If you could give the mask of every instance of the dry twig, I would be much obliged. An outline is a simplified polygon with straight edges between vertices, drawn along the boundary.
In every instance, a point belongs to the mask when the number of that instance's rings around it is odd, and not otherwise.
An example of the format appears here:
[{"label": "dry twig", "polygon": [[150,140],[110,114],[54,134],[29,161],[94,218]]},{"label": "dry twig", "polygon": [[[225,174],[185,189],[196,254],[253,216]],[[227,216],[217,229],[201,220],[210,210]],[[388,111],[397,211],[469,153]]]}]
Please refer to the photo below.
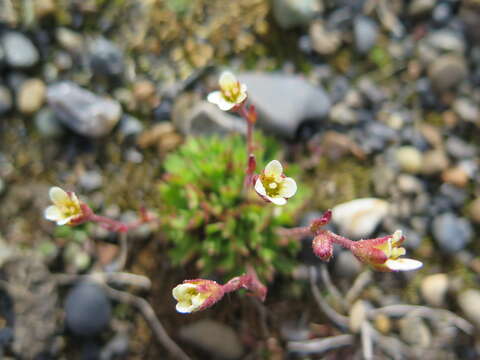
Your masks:
[{"label": "dry twig", "polygon": [[321,354],[325,352],[354,344],[354,335],[339,335],[337,336],[329,337],[321,339],[317,339],[301,341],[292,341],[288,342],[287,346],[288,352],[294,352],[304,354]]}]

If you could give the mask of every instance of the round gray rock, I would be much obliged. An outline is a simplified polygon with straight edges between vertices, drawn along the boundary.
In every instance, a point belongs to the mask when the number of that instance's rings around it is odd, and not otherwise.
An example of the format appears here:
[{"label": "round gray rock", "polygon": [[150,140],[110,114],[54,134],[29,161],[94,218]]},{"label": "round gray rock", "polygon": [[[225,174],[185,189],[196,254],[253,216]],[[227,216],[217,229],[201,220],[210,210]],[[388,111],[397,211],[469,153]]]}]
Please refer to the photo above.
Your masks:
[{"label": "round gray rock", "polygon": [[444,213],[434,218],[433,225],[433,229],[432,229],[434,237],[440,248],[445,253],[457,252],[465,248],[472,238],[473,234],[473,230],[471,224],[466,219],[458,217],[452,213]]}]

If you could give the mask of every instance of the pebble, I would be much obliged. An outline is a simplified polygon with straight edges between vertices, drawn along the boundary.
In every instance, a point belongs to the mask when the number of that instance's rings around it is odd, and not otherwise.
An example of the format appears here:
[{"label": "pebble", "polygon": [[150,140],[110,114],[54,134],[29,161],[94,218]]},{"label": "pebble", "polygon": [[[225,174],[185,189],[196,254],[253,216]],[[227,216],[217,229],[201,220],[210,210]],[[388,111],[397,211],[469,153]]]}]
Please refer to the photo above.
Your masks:
[{"label": "pebble", "polygon": [[446,297],[449,285],[449,280],[447,274],[441,273],[432,275],[426,276],[422,281],[420,288],[421,295],[428,305],[436,307],[443,307],[446,303]]},{"label": "pebble", "polygon": [[436,31],[430,33],[425,40],[432,46],[436,49],[443,52],[448,52],[462,54],[465,52],[466,44],[465,40],[460,32],[456,32],[451,30],[444,29]]},{"label": "pebble", "polygon": [[448,254],[454,253],[464,249],[472,239],[473,233],[472,225],[464,218],[459,217],[452,213],[444,213],[435,217],[432,224],[432,230],[434,238],[442,252]]},{"label": "pebble", "polygon": [[328,115],[330,108],[330,100],[324,89],[319,86],[315,87],[303,78],[298,76],[275,73],[270,74],[264,73],[245,73],[239,75],[239,79],[248,86],[249,101],[254,104],[259,115],[258,125],[268,132],[290,139],[295,138],[297,132],[304,121],[309,120],[315,123],[320,123],[322,119]]},{"label": "pebble", "polygon": [[368,309],[372,307],[364,300],[358,300],[350,307],[349,316],[349,326],[350,330],[354,333],[359,333],[361,329],[363,322],[367,320]]},{"label": "pebble", "polygon": [[45,108],[37,112],[34,118],[34,122],[37,130],[43,137],[50,138],[58,137],[64,134],[65,130],[59,121],[55,116],[54,112],[49,108]]},{"label": "pebble", "polygon": [[187,98],[179,97],[173,106],[172,121],[176,128],[184,135],[201,136],[206,136],[215,134],[224,135],[234,132],[238,132],[242,134],[246,134],[246,123],[241,119],[228,113],[219,110],[216,106],[205,101],[201,101],[192,106]]},{"label": "pebble", "polygon": [[53,110],[58,118],[67,126],[79,134],[88,137],[95,138],[107,135],[117,123],[120,119],[122,112],[121,106],[117,101],[99,96],[87,90],[80,87],[74,83],[65,81],[56,83],[48,86],[47,93],[47,99],[50,106]]},{"label": "pebble", "polygon": [[375,44],[377,40],[378,34],[378,26],[375,21],[370,18],[366,16],[357,16],[354,21],[353,31],[356,49],[360,54],[364,54],[371,50]]},{"label": "pebble", "polygon": [[101,187],[103,183],[103,179],[102,174],[98,171],[87,171],[85,172],[79,176],[79,186],[83,188],[86,192],[93,191],[98,189],[101,188]]},{"label": "pebble", "polygon": [[422,170],[423,164],[423,156],[421,152],[416,148],[412,146],[402,146],[395,151],[396,159],[401,169],[406,172],[414,174],[418,173]]},{"label": "pebble", "polygon": [[273,15],[278,24],[283,28],[287,29],[298,26],[308,25],[315,15],[323,10],[322,2],[315,0],[273,0],[272,9],[273,7]]},{"label": "pebble", "polygon": [[218,357],[227,360],[240,358],[244,352],[242,344],[235,330],[228,326],[216,321],[207,319],[194,322],[180,328],[180,337],[186,342],[198,347],[212,355],[212,358]]},{"label": "pebble", "polygon": [[474,200],[473,200],[469,206],[468,214],[469,214],[470,219],[476,223],[476,224],[480,224],[480,197],[478,197]]},{"label": "pebble", "polygon": [[90,66],[94,74],[101,76],[119,77],[124,72],[124,67],[123,52],[112,42],[103,37],[99,37],[90,42],[89,46],[90,62]]},{"label": "pebble", "polygon": [[94,337],[107,327],[110,321],[112,311],[110,301],[107,297],[104,290],[100,286],[90,282],[81,282],[71,289],[66,296],[65,307],[65,320],[68,327],[75,335],[86,337]]},{"label": "pebble", "polygon": [[316,20],[311,23],[309,31],[310,39],[310,44],[313,50],[317,53],[321,55],[328,55],[332,54],[336,52],[340,46],[342,42],[341,34],[339,31],[327,29],[324,22],[319,20]]},{"label": "pebble", "polygon": [[435,6],[436,0],[414,0],[410,2],[408,10],[409,14],[414,16],[421,15],[425,14],[433,10],[434,6]]},{"label": "pebble", "polygon": [[119,127],[119,132],[126,137],[130,136],[134,136],[140,134],[144,129],[142,122],[138,119],[132,116],[128,115],[123,115],[120,122]]},{"label": "pebble", "polygon": [[461,56],[451,54],[448,54],[437,57],[428,69],[428,75],[435,89],[441,91],[449,90],[455,87],[466,78],[468,71],[465,59]]},{"label": "pebble", "polygon": [[422,173],[426,175],[434,175],[439,173],[443,171],[448,168],[450,161],[447,155],[444,151],[439,149],[440,150],[429,150],[423,154],[423,162]]},{"label": "pebble", "polygon": [[389,205],[387,201],[375,198],[361,198],[337,205],[332,210],[332,221],[340,228],[340,232],[344,235],[356,239],[363,238],[367,238],[372,235],[377,226],[385,217],[388,213],[389,209]]},{"label": "pebble", "polygon": [[406,316],[399,321],[400,333],[401,338],[408,344],[420,347],[425,348],[429,347],[432,341],[432,336],[430,331],[428,327],[424,321],[420,317],[414,316]]},{"label": "pebble", "polygon": [[458,295],[457,301],[461,309],[468,319],[474,323],[476,327],[480,328],[480,312],[478,311],[478,307],[480,303],[480,291],[476,289],[468,289]]},{"label": "pebble", "polygon": [[425,190],[424,189],[423,183],[416,177],[411,175],[405,174],[400,174],[397,178],[397,183],[399,188],[403,193],[410,194],[415,194],[420,193]]},{"label": "pebble", "polygon": [[477,152],[476,147],[466,142],[460,138],[456,136],[450,135],[445,144],[447,152],[453,157],[459,159],[471,158],[475,156]]},{"label": "pebble", "polygon": [[479,124],[480,120],[480,113],[479,108],[474,102],[467,98],[462,97],[456,99],[453,104],[453,109],[455,112],[462,120]]},{"label": "pebble", "polygon": [[355,111],[342,102],[341,102],[332,106],[331,110],[330,108],[329,118],[332,122],[337,123],[343,125],[352,125],[357,123],[358,119]]},{"label": "pebble", "polygon": [[468,174],[462,166],[457,166],[446,169],[442,173],[442,180],[447,183],[455,185],[460,187],[464,187],[468,184],[469,180],[469,176]]},{"label": "pebble", "polygon": [[7,87],[0,85],[0,116],[8,112],[12,107],[12,96],[10,91]]},{"label": "pebble", "polygon": [[17,98],[17,105],[20,112],[26,115],[30,115],[38,111],[42,106],[45,100],[46,91],[46,87],[44,83],[41,79],[30,79],[23,82],[18,93]]},{"label": "pebble", "polygon": [[39,60],[39,54],[33,43],[24,35],[22,33],[10,31],[4,34],[1,39],[0,45],[2,45],[5,52],[5,58],[8,65],[14,68],[29,68],[35,65]]},{"label": "pebble", "polygon": [[56,38],[59,44],[66,50],[72,53],[82,53],[84,46],[84,41],[81,35],[67,28],[61,27],[56,30]]},{"label": "pebble", "polygon": [[334,271],[336,275],[349,279],[353,279],[363,270],[363,265],[350,251],[346,251],[338,249],[334,251],[334,260],[335,258],[334,267]]}]

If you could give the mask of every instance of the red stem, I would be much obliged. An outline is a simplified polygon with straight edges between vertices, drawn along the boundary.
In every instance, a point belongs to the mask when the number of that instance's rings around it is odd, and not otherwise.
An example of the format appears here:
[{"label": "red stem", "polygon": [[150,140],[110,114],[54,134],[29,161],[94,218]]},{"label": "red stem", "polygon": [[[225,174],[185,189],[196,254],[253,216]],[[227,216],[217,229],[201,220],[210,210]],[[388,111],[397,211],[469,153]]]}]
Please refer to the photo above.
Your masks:
[{"label": "red stem", "polygon": [[327,230],[325,230],[325,234],[330,238],[332,242],[338,244],[347,249],[351,249],[351,248],[354,243],[354,241],[339,235]]}]

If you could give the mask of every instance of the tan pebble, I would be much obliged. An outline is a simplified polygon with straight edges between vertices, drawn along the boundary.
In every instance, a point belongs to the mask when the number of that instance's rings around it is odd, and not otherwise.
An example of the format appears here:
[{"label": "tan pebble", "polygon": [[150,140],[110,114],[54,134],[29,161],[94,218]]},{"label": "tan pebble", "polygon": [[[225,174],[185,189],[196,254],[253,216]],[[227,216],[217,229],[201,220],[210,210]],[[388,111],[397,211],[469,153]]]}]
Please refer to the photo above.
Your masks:
[{"label": "tan pebble", "polygon": [[458,166],[444,170],[442,174],[442,180],[447,183],[455,185],[461,187],[465,187],[467,184],[469,180],[469,176],[468,175],[464,169]]},{"label": "tan pebble", "polygon": [[24,82],[21,86],[18,94],[17,103],[19,111],[26,115],[30,115],[34,113],[40,109],[44,102],[45,98],[46,91],[46,87],[42,80],[38,79],[29,79]]}]

